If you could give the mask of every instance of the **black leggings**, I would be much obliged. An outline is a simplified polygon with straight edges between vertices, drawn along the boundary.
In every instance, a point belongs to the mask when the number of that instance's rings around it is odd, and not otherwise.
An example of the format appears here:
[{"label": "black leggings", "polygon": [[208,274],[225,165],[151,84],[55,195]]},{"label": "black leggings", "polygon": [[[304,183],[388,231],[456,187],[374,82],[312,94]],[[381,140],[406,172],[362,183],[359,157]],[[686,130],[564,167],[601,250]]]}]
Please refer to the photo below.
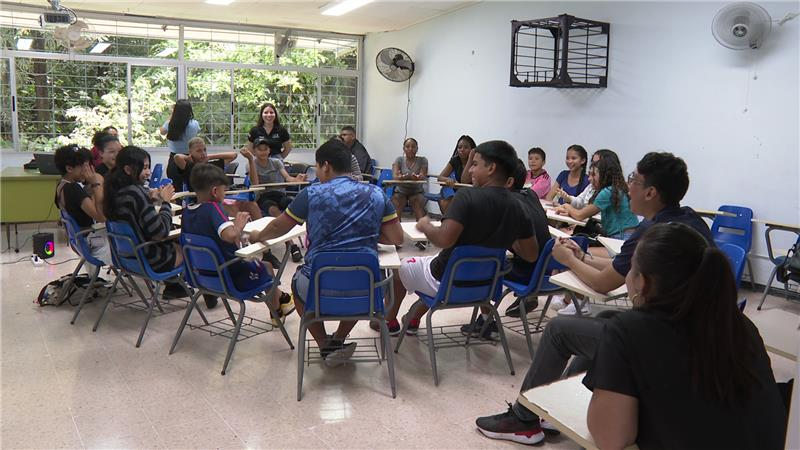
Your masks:
[{"label": "black leggings", "polygon": [[172,183],[175,188],[176,192],[184,191],[184,180],[182,175],[174,160],[175,153],[170,151],[166,172],[167,177],[171,179]]}]

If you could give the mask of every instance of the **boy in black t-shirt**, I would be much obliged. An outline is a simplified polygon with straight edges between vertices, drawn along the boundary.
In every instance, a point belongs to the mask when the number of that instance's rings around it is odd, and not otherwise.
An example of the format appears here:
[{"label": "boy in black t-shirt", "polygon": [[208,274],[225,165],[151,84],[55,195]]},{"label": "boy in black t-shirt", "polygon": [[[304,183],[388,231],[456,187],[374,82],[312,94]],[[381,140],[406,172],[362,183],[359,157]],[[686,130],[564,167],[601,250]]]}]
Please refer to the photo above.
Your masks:
[{"label": "boy in black t-shirt", "polygon": [[[518,202],[505,186],[508,178],[516,166],[516,153],[512,146],[503,141],[489,141],[478,146],[470,171],[475,188],[467,188],[459,190],[439,227],[433,226],[427,217],[420,218],[416,228],[423,232],[431,243],[443,249],[437,256],[412,257],[404,259],[394,279],[395,306],[386,314],[390,332],[394,335],[399,333],[400,327],[396,317],[401,303],[407,292],[417,291],[435,297],[449,258],[454,248],[463,245],[476,245],[494,248],[514,249],[517,254],[526,260],[533,261],[538,255],[538,246],[530,226]],[[428,308],[421,304],[415,310],[410,312],[408,332],[415,335],[419,326],[419,320]]]},{"label": "boy in black t-shirt", "polygon": [[[96,222],[105,222],[105,217],[102,211],[102,186],[103,178],[95,172],[91,164],[92,157],[90,150],[74,145],[67,145],[57,149],[55,153],[55,164],[62,175],[62,179],[57,186],[54,200],[57,207],[70,215],[81,229],[89,228]],[[86,236],[93,256],[107,264],[111,264],[111,258],[105,233],[97,231]],[[92,268],[87,267],[90,273]]]}]

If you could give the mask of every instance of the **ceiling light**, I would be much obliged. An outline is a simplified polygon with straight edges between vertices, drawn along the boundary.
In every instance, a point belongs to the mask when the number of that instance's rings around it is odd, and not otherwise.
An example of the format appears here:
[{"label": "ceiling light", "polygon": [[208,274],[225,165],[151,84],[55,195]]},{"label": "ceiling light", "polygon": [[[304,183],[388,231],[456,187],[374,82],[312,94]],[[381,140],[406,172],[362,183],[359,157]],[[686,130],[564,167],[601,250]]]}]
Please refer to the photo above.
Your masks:
[{"label": "ceiling light", "polygon": [[111,46],[111,43],[105,42],[98,42],[94,47],[93,46],[89,52],[89,53],[96,54],[103,53],[107,48]]},{"label": "ceiling light", "polygon": [[16,46],[17,50],[28,50],[30,49],[32,45],[33,39],[27,38],[18,38]]},{"label": "ceiling light", "polygon": [[166,48],[160,52],[156,54],[156,57],[166,57],[171,55],[177,52],[177,48]]},{"label": "ceiling light", "polygon": [[322,6],[320,9],[321,15],[340,16],[365,5],[373,1],[374,0],[345,0],[337,2],[332,2]]},{"label": "ceiling light", "polygon": [[226,6],[231,4],[234,0],[206,0],[204,1],[208,4],[219,5],[224,5]]}]

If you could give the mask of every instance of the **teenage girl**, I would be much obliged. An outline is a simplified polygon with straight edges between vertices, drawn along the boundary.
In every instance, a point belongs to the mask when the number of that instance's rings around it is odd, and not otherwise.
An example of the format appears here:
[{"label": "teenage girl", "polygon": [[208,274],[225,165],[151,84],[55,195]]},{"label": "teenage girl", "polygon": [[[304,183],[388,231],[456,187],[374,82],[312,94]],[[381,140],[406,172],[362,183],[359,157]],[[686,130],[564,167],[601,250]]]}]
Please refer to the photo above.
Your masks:
[{"label": "teenage girl", "polygon": [[588,184],[588,178],[586,174],[587,154],[586,150],[580,145],[572,145],[567,149],[566,156],[566,160],[567,170],[562,171],[557,177],[556,180],[547,196],[547,200],[552,200],[561,189],[571,196],[577,195],[583,191]]},{"label": "teenage girl", "polygon": [[439,202],[440,209],[443,215],[445,213],[457,189],[452,186],[457,183],[471,184],[471,177],[469,170],[476,145],[474,140],[469,135],[462,135],[458,140],[453,155],[438,177],[438,181],[445,183],[441,190],[441,198]]}]

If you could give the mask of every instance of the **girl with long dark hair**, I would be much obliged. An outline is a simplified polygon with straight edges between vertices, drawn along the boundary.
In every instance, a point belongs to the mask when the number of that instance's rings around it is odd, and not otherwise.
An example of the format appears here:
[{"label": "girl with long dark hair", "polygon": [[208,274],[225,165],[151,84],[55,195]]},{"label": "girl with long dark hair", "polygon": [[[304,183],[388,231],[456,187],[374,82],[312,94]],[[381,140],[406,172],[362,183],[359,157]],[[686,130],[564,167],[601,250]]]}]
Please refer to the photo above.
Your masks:
[{"label": "girl with long dark hair", "polygon": [[472,180],[469,170],[476,145],[475,141],[469,135],[461,135],[457,141],[456,147],[451,158],[438,177],[438,181],[446,183],[441,190],[441,198],[439,202],[440,209],[443,215],[445,213],[457,189],[452,186],[457,183],[471,184]]},{"label": "girl with long dark hair", "polygon": [[561,189],[571,196],[577,195],[583,191],[588,184],[588,179],[586,173],[586,169],[588,156],[586,150],[580,145],[572,145],[568,147],[566,154],[566,161],[567,169],[559,173],[556,180],[547,196],[547,200],[552,200]]},{"label": "girl with long dark hair", "polygon": [[180,99],[175,104],[169,119],[159,128],[159,132],[167,137],[167,144],[170,151],[167,167],[167,177],[173,180],[175,186],[182,187],[185,180],[179,171],[174,161],[175,154],[180,154],[187,155],[189,151],[188,144],[189,140],[198,135],[200,128],[198,121],[194,119],[191,103],[185,99]]},{"label": "girl with long dark hair", "polygon": [[744,448],[783,449],[786,412],[776,385],[764,344],[755,326],[736,306],[737,292],[730,264],[723,253],[710,245],[697,231],[681,223],[665,223],[652,226],[638,242],[625,283],[635,308],[608,319],[593,363],[583,383],[593,391],[587,419],[589,429],[599,448],[623,448],[635,442],[640,449],[691,448]]},{"label": "girl with long dark hair", "polygon": [[253,152],[253,143],[260,137],[264,138],[270,149],[270,157],[286,158],[292,149],[292,144],[291,137],[287,129],[281,125],[280,119],[275,105],[271,103],[265,103],[260,109],[256,126],[249,131],[247,149]]}]

